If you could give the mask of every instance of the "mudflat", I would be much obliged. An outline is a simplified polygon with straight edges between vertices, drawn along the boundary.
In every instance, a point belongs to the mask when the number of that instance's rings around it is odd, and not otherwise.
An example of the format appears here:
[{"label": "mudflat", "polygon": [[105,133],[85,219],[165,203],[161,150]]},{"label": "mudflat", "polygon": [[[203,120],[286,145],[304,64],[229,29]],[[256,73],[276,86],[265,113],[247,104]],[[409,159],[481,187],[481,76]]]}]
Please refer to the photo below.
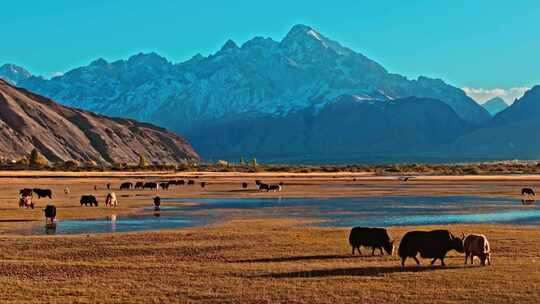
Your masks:
[{"label": "mudflat", "polygon": [[[456,234],[481,233],[487,235],[492,248],[493,266],[464,265],[464,256],[453,251],[449,255],[446,267],[429,266],[429,260],[420,260],[424,264],[417,267],[411,259],[403,269],[397,256],[371,256],[371,250],[362,247],[363,256],[352,256],[348,240],[349,227],[322,227],[314,225],[317,219],[279,212],[272,216],[263,216],[258,212],[216,210],[219,219],[206,226],[149,232],[61,235],[18,235],[17,230],[32,225],[44,225],[43,207],[50,202],[58,206],[58,221],[79,218],[96,218],[144,213],[143,207],[151,206],[153,197],[157,195],[163,198],[246,197],[339,197],[401,195],[470,195],[504,197],[520,200],[522,187],[540,188],[539,176],[508,176],[414,177],[405,182],[396,177],[358,174],[278,174],[153,173],[75,174],[31,172],[21,175],[0,173],[0,221],[1,237],[0,297],[4,303],[42,302],[47,303],[174,303],[197,302],[242,303],[454,303],[469,301],[477,303],[540,303],[540,229],[536,226],[488,224],[409,227],[387,227],[397,244],[406,231],[442,228],[450,230]],[[165,190],[118,190],[120,183],[126,181],[159,181],[171,179],[195,180],[195,186],[178,186]],[[18,190],[26,187],[48,188],[53,190],[53,199],[33,199],[37,206],[34,210],[18,208]],[[284,183],[282,192],[262,192],[257,190],[254,183],[257,179],[267,183]],[[100,203],[99,208],[80,207],[79,199],[82,194],[96,195]],[[120,202],[117,208],[105,207],[102,202],[109,191],[115,191]],[[247,190],[241,187],[242,181],[249,184]],[[70,194],[64,194],[64,187],[69,187]],[[109,182],[113,189],[105,189]]]}]

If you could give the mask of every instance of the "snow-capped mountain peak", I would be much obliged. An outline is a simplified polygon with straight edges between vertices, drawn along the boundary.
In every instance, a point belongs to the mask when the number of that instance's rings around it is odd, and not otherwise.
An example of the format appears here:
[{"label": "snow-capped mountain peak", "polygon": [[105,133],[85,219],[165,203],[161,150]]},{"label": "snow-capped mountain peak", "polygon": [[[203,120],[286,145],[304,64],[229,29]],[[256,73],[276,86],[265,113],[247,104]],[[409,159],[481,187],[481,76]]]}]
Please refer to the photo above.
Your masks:
[{"label": "snow-capped mountain peak", "polygon": [[103,59],[98,59],[87,66],[81,67],[49,80],[31,78],[20,83],[24,87],[57,100],[66,104],[110,115],[128,117],[151,122],[182,132],[201,126],[208,122],[248,113],[281,116],[308,108],[322,108],[342,95],[356,96],[364,100],[389,100],[412,96],[440,99],[447,104],[464,120],[475,123],[489,119],[489,114],[460,90],[439,80],[422,77],[417,80],[410,80],[400,75],[388,73],[380,64],[326,37],[314,28],[304,25],[295,25],[279,43],[270,38],[256,37],[246,42],[240,48],[233,40],[228,40],[218,52],[206,57],[199,54],[182,63],[174,64],[156,53],[139,53],[126,60],[120,60],[110,63]]}]

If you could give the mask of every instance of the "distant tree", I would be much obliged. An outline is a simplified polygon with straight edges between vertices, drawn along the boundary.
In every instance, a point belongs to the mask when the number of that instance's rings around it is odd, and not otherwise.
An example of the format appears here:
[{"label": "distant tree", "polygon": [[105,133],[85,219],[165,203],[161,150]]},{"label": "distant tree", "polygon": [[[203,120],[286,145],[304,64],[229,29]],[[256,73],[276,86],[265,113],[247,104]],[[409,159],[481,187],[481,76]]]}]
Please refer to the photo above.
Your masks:
[{"label": "distant tree", "polygon": [[242,156],[241,155],[239,163],[242,165],[246,164],[245,163],[244,157]]},{"label": "distant tree", "polygon": [[258,164],[256,158],[253,158],[251,161],[251,167],[256,168]]},{"label": "distant tree", "polygon": [[149,164],[144,155],[140,154],[139,156],[139,160],[138,167],[143,169],[144,168],[148,167]]},{"label": "distant tree", "polygon": [[223,160],[218,160],[216,163],[218,166],[225,167],[229,166],[229,163],[227,161]]},{"label": "distant tree", "polygon": [[30,153],[29,158],[29,164],[33,166],[36,166],[41,167],[46,165],[47,164],[47,160],[45,158],[38,150],[34,148]]}]

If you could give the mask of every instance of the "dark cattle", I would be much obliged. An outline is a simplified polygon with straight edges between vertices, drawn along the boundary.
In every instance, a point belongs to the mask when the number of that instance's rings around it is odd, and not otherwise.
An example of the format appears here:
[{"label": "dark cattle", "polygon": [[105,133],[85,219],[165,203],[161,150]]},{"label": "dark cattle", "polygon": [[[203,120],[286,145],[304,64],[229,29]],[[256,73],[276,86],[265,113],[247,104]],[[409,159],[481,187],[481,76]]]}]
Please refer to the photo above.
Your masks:
[{"label": "dark cattle", "polygon": [[204,188],[206,184],[205,182],[201,182],[200,185],[203,189]]},{"label": "dark cattle", "polygon": [[120,190],[128,190],[132,188],[133,188],[133,183],[129,182],[125,182],[120,185]]},{"label": "dark cattle", "polygon": [[159,196],[156,196],[153,201],[154,203],[154,209],[155,211],[159,211],[160,210],[161,200]]},{"label": "dark cattle", "polygon": [[358,227],[354,227],[351,231],[349,237],[349,243],[352,247],[352,254],[354,255],[356,249],[361,256],[360,246],[372,248],[372,255],[374,255],[375,249],[379,249],[381,255],[383,255],[383,248],[389,255],[393,255],[394,248],[393,241],[391,241],[386,229],[380,228]]},{"label": "dark cattle", "polygon": [[46,219],[46,228],[49,229],[55,229],[55,223],[56,211],[56,207],[53,205],[47,205],[44,211]]},{"label": "dark cattle", "polygon": [[47,205],[45,209],[44,210],[45,216],[46,218],[50,218],[52,219],[56,217],[56,207],[53,205]]},{"label": "dark cattle", "polygon": [[109,184],[108,182],[106,186],[109,191],[111,187],[111,186],[110,182]]},{"label": "dark cattle", "polygon": [[462,238],[453,236],[448,230],[436,230],[432,231],[415,231],[407,232],[402,239],[398,251],[402,261],[402,266],[404,266],[406,258],[409,257],[413,258],[418,265],[420,263],[416,256],[419,252],[422,258],[429,258],[433,259],[431,262],[432,266],[437,259],[441,260],[441,265],[445,266],[444,259],[448,251],[455,250],[463,254],[464,251]]},{"label": "dark cattle", "polygon": [[37,194],[38,198],[38,199],[43,197],[47,197],[51,199],[52,199],[52,191],[49,189],[43,189],[35,188],[34,187],[33,192]]},{"label": "dark cattle", "polygon": [[157,189],[158,187],[157,183],[153,182],[146,182],[145,184],[144,182],[143,189],[144,189],[148,188],[152,190],[153,189]]},{"label": "dark cattle", "polygon": [[95,196],[93,195],[82,195],[80,201],[81,206],[83,205],[87,206],[90,205],[90,207],[93,205],[97,207],[98,206],[98,202]]},{"label": "dark cattle", "polygon": [[184,180],[178,180],[177,183],[177,185],[185,185],[185,184]]},{"label": "dark cattle", "polygon": [[24,188],[19,191],[19,194],[24,197],[25,196],[30,196],[31,198],[33,191],[33,190],[28,188]]},{"label": "dark cattle", "polygon": [[142,182],[136,182],[135,186],[133,187],[136,189],[143,189],[144,183]]},{"label": "dark cattle", "polygon": [[169,188],[169,183],[165,182],[159,184],[160,188],[164,190],[168,190]]},{"label": "dark cattle", "polygon": [[242,184],[242,188],[246,189],[248,187],[248,183],[244,182]]},{"label": "dark cattle", "polygon": [[169,180],[168,183],[170,185],[177,185],[177,181],[175,180]]},{"label": "dark cattle", "polygon": [[535,193],[533,189],[529,188],[522,188],[521,193],[523,195],[531,195],[535,196]]},{"label": "dark cattle", "polygon": [[280,185],[273,184],[275,185],[269,185],[267,189],[268,193],[270,191],[275,191],[279,192],[283,189],[282,188]]},{"label": "dark cattle", "polygon": [[195,182],[192,180],[188,180],[187,185],[195,185]]},{"label": "dark cattle", "polygon": [[268,184],[260,183],[257,185],[259,186],[259,190],[265,190],[269,191],[269,187]]},{"label": "dark cattle", "polygon": [[258,187],[261,183],[261,181],[260,180],[256,180],[255,183]]}]

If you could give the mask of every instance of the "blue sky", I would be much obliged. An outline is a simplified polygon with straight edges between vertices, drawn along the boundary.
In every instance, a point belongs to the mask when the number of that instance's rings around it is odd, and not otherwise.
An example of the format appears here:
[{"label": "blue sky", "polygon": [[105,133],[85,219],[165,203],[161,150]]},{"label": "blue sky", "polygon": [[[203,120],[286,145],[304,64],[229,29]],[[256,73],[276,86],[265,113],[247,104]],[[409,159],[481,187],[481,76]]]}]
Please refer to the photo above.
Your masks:
[{"label": "blue sky", "polygon": [[135,53],[155,51],[174,62],[184,61],[199,52],[205,55],[215,52],[229,37],[240,44],[256,35],[281,39],[294,24],[302,23],[313,27],[323,34],[377,61],[391,71],[411,77],[422,75],[442,78],[453,85],[470,88],[471,94],[504,94],[540,83],[540,41],[538,32],[540,28],[540,1],[515,0],[511,1],[420,0],[382,1],[293,1],[289,0],[259,1],[189,1],[155,0],[151,1],[125,0],[19,0],[2,3],[0,14],[2,36],[0,48],[0,64],[8,62],[18,64],[37,74],[48,76],[87,64],[98,56],[110,60],[126,58]]}]

